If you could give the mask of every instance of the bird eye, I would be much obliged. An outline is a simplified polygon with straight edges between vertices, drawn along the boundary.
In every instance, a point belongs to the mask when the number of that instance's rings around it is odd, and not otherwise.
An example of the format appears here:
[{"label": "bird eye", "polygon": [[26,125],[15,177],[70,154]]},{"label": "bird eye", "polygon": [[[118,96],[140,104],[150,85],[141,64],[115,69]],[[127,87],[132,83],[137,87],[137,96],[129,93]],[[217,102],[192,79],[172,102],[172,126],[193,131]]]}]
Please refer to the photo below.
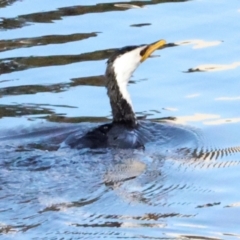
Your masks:
[{"label": "bird eye", "polygon": [[146,52],[148,48],[148,46],[146,47],[142,50],[140,51],[140,55],[143,56],[144,56],[144,55]]}]

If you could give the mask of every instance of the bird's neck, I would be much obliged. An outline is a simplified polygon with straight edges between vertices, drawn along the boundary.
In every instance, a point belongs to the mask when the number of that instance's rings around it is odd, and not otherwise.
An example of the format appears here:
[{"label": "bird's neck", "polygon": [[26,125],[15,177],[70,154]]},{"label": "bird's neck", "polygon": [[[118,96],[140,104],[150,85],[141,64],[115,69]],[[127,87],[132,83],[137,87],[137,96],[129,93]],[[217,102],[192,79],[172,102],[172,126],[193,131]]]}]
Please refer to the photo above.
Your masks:
[{"label": "bird's neck", "polygon": [[124,124],[131,127],[136,127],[137,125],[137,120],[134,112],[129,94],[127,90],[127,84],[130,76],[126,75],[118,76],[116,76],[112,68],[108,68],[105,75],[106,79],[106,83],[107,91],[110,101],[112,111],[113,119],[113,123],[117,123]]}]

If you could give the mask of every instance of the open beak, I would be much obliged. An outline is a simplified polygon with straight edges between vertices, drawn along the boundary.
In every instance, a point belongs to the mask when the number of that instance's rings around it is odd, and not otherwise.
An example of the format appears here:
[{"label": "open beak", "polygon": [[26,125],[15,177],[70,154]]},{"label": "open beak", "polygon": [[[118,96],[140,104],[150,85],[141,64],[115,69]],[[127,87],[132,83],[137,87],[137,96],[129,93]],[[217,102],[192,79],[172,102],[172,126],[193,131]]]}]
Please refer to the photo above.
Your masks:
[{"label": "open beak", "polygon": [[165,40],[162,40],[158,41],[148,45],[144,50],[144,54],[142,55],[141,62],[142,62],[148,58],[154,51],[162,47],[166,44],[166,41]]}]

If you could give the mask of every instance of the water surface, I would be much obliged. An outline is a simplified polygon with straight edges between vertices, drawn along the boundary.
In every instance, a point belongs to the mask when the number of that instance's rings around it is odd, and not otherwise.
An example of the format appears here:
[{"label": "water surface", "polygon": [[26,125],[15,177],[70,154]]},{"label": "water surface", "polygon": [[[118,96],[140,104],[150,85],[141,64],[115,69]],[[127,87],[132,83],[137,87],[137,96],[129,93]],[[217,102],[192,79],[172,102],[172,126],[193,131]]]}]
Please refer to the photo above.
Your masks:
[{"label": "water surface", "polygon": [[[84,238],[99,239],[235,239],[240,237],[239,204],[240,136],[240,93],[240,44],[240,4],[238,0],[150,1],[113,1],[96,0],[89,2],[78,0],[62,1],[32,0],[14,1],[0,1],[0,128],[1,135],[0,150],[0,236],[4,239],[79,239]],[[149,144],[144,151],[79,151],[68,149],[58,149],[61,142],[74,131],[86,131],[94,126],[111,120],[111,110],[104,86],[104,73],[107,59],[115,49],[123,46],[150,43],[160,39],[176,45],[158,51],[138,68],[132,77],[129,89],[137,116],[156,121],[167,119],[173,124],[191,132],[194,140],[170,141],[168,145]]]}]

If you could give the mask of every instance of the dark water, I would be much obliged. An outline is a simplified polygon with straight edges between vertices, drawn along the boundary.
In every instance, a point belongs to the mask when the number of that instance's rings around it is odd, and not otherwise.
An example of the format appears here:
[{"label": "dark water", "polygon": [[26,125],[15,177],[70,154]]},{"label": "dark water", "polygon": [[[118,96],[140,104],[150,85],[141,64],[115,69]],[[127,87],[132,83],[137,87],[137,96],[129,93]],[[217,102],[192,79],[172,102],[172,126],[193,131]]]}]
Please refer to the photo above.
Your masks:
[{"label": "dark water", "polygon": [[[238,239],[240,235],[240,196],[239,192],[240,148],[240,54],[240,4],[239,0],[151,1],[105,1],[93,0],[88,2],[79,0],[62,1],[30,0],[14,1],[0,0],[0,186],[0,239],[7,239],[187,239]],[[138,68],[131,80],[129,88],[137,116],[162,123],[161,119],[168,119],[169,124],[179,130],[166,132],[162,141],[147,144],[145,150],[78,151],[59,147],[68,135],[76,131],[86,131],[94,126],[111,120],[111,113],[103,78],[107,59],[116,48],[128,45],[154,42],[160,38],[177,45],[158,51]]]}]

